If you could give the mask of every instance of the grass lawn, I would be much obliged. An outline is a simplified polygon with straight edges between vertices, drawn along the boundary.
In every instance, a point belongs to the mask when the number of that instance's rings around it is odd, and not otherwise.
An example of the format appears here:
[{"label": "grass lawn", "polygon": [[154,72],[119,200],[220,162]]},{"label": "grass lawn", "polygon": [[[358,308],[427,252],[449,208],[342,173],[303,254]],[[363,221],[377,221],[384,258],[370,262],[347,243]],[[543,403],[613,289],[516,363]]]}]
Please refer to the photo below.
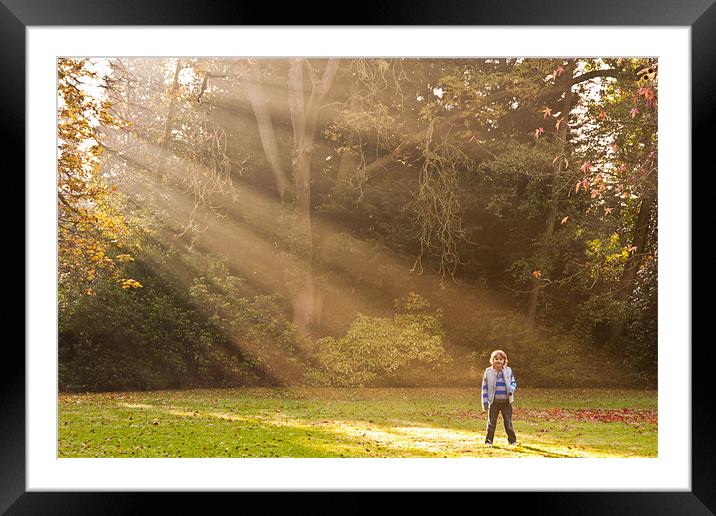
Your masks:
[{"label": "grass lawn", "polygon": [[655,391],[518,389],[514,406],[514,424],[520,445],[508,447],[502,423],[499,419],[494,445],[491,449],[483,446],[486,418],[479,405],[480,389],[341,389],[300,387],[296,388],[259,388],[87,394],[60,394],[58,410],[58,457],[386,457],[657,457],[657,395]]}]

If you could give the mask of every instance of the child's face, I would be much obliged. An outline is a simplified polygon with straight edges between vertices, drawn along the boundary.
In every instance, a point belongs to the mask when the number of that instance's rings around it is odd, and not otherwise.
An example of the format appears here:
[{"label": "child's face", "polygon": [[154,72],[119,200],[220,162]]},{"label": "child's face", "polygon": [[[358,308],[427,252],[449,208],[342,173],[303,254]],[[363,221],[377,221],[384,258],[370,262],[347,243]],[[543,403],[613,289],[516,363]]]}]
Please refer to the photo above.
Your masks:
[{"label": "child's face", "polygon": [[504,367],[505,361],[505,360],[502,356],[498,355],[497,355],[491,359],[491,362],[494,369],[500,370]]}]

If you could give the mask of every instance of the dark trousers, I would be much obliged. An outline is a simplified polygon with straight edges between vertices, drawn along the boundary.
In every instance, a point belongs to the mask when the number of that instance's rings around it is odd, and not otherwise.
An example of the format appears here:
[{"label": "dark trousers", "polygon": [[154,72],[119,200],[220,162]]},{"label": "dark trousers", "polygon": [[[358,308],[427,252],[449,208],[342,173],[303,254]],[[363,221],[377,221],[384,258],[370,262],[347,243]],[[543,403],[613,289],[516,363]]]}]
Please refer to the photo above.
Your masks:
[{"label": "dark trousers", "polygon": [[505,430],[508,438],[508,442],[513,443],[517,441],[512,422],[512,407],[508,400],[496,400],[489,406],[487,426],[485,441],[487,443],[493,443],[496,426],[499,413],[502,413],[502,416]]}]

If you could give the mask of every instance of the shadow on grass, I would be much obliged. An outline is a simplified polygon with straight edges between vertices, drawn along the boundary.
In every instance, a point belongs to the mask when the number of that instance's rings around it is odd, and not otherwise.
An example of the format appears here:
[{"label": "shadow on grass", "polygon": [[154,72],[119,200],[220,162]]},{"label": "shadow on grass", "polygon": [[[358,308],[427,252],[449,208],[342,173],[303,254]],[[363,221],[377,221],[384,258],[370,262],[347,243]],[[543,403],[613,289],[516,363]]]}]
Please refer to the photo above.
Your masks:
[{"label": "shadow on grass", "polygon": [[[113,412],[120,425],[94,425],[89,434],[71,436],[71,428],[61,429],[60,456],[207,457],[288,457],[335,458],[388,457],[398,458],[441,457],[576,457],[581,456],[535,446],[504,447],[497,445],[490,449],[483,448],[484,432],[439,426],[424,421],[408,420],[395,420],[391,423],[375,423],[369,420],[337,418],[303,418],[277,410],[248,414],[238,414],[230,410],[215,411],[195,410],[182,407],[120,402],[123,413]],[[107,447],[116,440],[122,444],[119,448]],[[75,440],[81,440],[81,448],[70,445]]]},{"label": "shadow on grass", "polygon": [[60,456],[227,457],[388,457],[399,458],[422,457],[539,457],[554,458],[625,457],[621,451],[592,449],[589,442],[570,447],[535,432],[535,422],[524,421],[524,432],[518,427],[521,446],[484,448],[484,413],[472,409],[473,397],[419,396],[399,391],[370,393],[368,399],[355,393],[332,393],[326,398],[323,392],[265,391],[241,390],[138,393],[119,393],[100,395],[63,396],[60,406]]},{"label": "shadow on grass", "polygon": [[516,450],[530,450],[535,452],[541,456],[549,458],[580,458],[580,456],[571,454],[561,453],[556,452],[539,447],[531,445],[520,444],[515,447]]}]

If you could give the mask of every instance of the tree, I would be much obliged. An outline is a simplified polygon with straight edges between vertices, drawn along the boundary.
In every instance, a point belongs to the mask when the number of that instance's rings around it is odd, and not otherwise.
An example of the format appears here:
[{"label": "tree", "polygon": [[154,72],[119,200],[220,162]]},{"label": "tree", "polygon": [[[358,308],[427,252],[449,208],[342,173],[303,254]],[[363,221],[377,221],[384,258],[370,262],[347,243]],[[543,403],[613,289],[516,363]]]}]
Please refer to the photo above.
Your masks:
[{"label": "tree", "polygon": [[[316,318],[320,318],[320,296],[316,291],[312,270],[313,252],[311,190],[311,160],[313,155],[319,114],[324,100],[334,81],[338,68],[339,60],[328,59],[319,78],[318,64],[306,59],[292,59],[289,63],[289,69],[285,76],[285,82],[291,126],[291,176],[293,180],[293,195],[296,218],[294,230],[297,234],[291,251],[295,259],[293,270],[288,272],[293,310],[293,320],[305,334]],[[232,62],[230,72],[242,71],[248,79],[244,81],[245,89],[255,117],[263,151],[274,178],[276,191],[282,204],[288,203],[288,180],[282,162],[271,111],[265,99],[263,75],[259,64],[253,60]],[[305,87],[304,70],[308,76],[311,87]],[[281,71],[274,68],[273,73],[280,75]]]},{"label": "tree", "polygon": [[114,203],[113,188],[101,174],[100,157],[102,151],[96,127],[100,124],[113,127],[118,123],[109,113],[110,105],[88,90],[102,87],[102,78],[87,59],[59,58],[58,63],[58,251],[60,284],[93,294],[92,285],[99,274],[111,275],[125,288],[137,288],[142,286],[135,280],[123,277],[118,263],[133,260],[122,241],[127,236],[128,229],[122,214]]},{"label": "tree", "polygon": [[[610,215],[620,208],[623,224],[615,230],[622,244],[623,268],[619,280],[611,289],[616,309],[616,315],[610,326],[609,337],[613,342],[621,338],[624,328],[628,304],[636,288],[640,272],[647,262],[656,258],[655,231],[657,208],[657,107],[658,99],[657,64],[649,59],[618,59],[611,62],[612,66],[622,68],[629,79],[605,85],[605,93],[599,102],[593,102],[590,108],[594,122],[588,133],[591,144],[584,144],[584,151],[594,157],[594,170],[587,171],[581,185],[590,184],[590,196],[601,202],[597,209]],[[655,70],[650,79],[638,73],[648,69]],[[656,281],[655,275],[647,275],[648,281]],[[611,199],[605,195],[608,188],[612,193]]]}]

